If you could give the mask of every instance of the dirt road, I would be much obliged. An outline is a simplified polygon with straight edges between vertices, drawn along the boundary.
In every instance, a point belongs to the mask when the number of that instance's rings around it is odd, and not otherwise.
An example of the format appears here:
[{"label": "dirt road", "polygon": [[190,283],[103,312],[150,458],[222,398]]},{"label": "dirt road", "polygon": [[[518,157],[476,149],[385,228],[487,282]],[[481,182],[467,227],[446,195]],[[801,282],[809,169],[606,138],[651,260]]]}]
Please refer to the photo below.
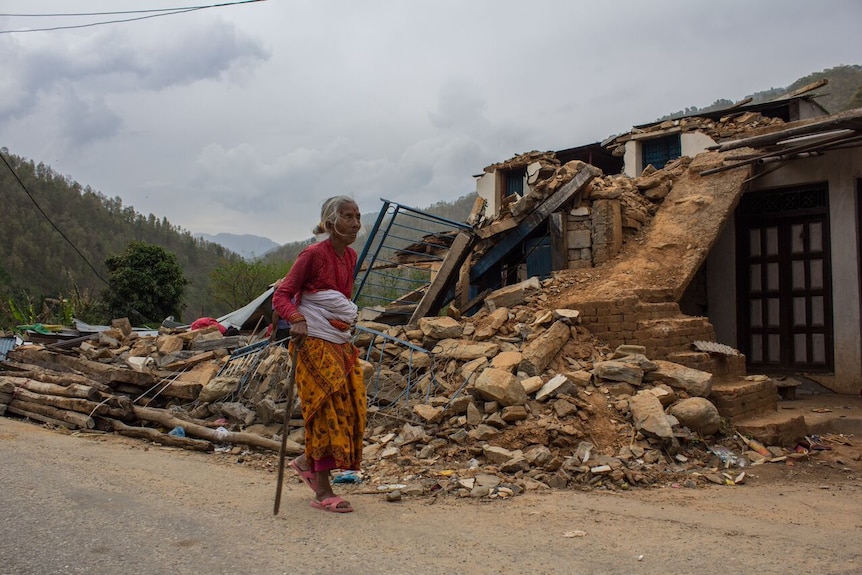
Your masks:
[{"label": "dirt road", "polygon": [[289,472],[278,517],[272,515],[276,474],[223,457],[162,448],[139,441],[109,436],[74,436],[0,416],[0,476],[4,492],[0,533],[0,574],[220,574],[516,574],[617,574],[757,573],[761,575],[795,573],[862,574],[862,480],[857,470],[832,463],[789,468],[773,464],[750,469],[747,485],[690,489],[665,487],[614,493],[575,491],[534,492],[503,501],[420,497],[390,503],[358,485],[349,496],[357,512],[338,515],[311,509],[307,489]]}]

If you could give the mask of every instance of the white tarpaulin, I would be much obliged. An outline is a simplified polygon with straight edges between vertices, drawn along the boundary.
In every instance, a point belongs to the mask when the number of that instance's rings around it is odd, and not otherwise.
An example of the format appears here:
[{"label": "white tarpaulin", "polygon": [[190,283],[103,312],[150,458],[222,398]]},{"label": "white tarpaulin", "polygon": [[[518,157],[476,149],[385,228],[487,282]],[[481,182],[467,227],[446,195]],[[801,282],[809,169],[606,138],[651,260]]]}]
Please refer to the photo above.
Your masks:
[{"label": "white tarpaulin", "polygon": [[269,287],[266,291],[244,306],[218,318],[217,321],[226,328],[233,327],[237,329],[242,329],[243,325],[257,312],[260,307],[274,292],[274,287]]}]

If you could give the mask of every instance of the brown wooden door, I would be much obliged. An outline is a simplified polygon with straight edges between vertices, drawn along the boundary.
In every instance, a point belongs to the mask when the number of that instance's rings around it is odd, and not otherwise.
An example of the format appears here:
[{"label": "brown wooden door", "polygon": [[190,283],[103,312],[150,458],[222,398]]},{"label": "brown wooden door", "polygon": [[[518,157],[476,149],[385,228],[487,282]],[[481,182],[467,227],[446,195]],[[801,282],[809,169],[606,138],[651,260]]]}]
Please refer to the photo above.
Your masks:
[{"label": "brown wooden door", "polygon": [[738,317],[740,349],[745,353],[750,367],[764,371],[832,371],[834,367],[831,284],[826,184],[753,194],[745,196],[738,209],[737,246],[738,280]]}]

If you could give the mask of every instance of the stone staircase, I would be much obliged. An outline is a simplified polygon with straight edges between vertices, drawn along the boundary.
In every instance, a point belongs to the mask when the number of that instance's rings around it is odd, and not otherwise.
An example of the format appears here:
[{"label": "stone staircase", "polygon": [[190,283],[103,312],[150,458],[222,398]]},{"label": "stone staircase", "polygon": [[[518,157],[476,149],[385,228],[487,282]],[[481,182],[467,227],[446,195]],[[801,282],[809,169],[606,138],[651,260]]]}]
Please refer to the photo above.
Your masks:
[{"label": "stone staircase", "polygon": [[737,432],[768,445],[780,445],[793,448],[799,440],[812,433],[804,415],[801,411],[778,409],[782,399],[776,380],[765,376],[746,376],[745,357],[741,355],[725,355],[694,351],[669,354],[668,360],[696,369],[712,373],[714,377],[711,392],[708,398],[717,408],[721,416],[729,421]]},{"label": "stone staircase", "polygon": [[706,317],[688,316],[681,312],[678,303],[663,301],[643,301],[638,295],[612,300],[598,300],[579,304],[577,308],[581,313],[582,324],[599,338],[612,347],[623,345],[639,345],[646,349],[646,355],[651,358],[664,359],[673,354],[690,350],[692,341],[698,340],[715,341],[715,329]]}]

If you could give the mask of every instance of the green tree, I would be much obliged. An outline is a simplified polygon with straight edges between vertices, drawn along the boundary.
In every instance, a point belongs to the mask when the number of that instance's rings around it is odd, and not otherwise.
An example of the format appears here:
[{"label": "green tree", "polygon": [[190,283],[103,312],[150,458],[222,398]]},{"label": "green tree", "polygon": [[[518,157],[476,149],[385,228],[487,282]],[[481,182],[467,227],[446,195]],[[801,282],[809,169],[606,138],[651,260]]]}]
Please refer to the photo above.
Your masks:
[{"label": "green tree", "polygon": [[214,300],[228,304],[232,309],[236,309],[246,304],[259,295],[271,284],[276,280],[285,276],[291,267],[291,263],[264,263],[260,261],[248,262],[241,259],[215,269],[210,275],[210,286]]},{"label": "green tree", "polygon": [[113,317],[128,317],[133,324],[159,322],[166,317],[172,315],[179,320],[183,306],[182,302],[185,290],[188,283],[178,262],[176,255],[159,246],[138,241],[131,241],[122,254],[109,256],[104,260],[108,273],[109,289],[105,292],[104,299]]},{"label": "green tree", "polygon": [[844,109],[853,109],[862,107],[862,84],[856,90],[848,101]]}]

